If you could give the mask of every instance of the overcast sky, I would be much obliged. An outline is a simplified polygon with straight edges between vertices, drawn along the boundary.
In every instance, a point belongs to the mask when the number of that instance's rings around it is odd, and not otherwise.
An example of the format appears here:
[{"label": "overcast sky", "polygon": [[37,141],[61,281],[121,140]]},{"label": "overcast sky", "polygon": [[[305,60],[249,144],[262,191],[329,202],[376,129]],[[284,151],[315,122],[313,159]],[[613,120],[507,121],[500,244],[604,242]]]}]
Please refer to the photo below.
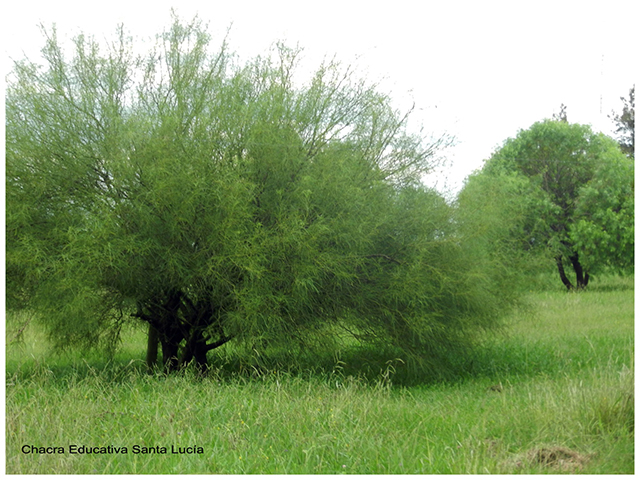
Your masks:
[{"label": "overcast sky", "polygon": [[120,21],[134,37],[146,38],[169,26],[171,6],[183,18],[189,20],[196,14],[208,24],[215,39],[221,39],[230,25],[230,47],[246,58],[266,51],[276,39],[303,47],[307,60],[314,62],[335,54],[343,62],[356,64],[363,75],[382,81],[383,88],[397,98],[400,108],[415,104],[414,122],[423,124],[427,132],[454,134],[459,143],[447,153],[451,167],[428,182],[455,190],[506,138],[515,136],[517,131],[558,112],[561,103],[567,105],[568,121],[589,124],[596,130],[611,134],[612,124],[607,117],[613,109],[621,111],[620,97],[626,95],[638,76],[637,0],[573,1],[554,0],[512,1],[416,1],[394,0],[373,1],[327,0],[314,2],[277,0],[173,1],[112,0],[97,2],[61,0],[14,0],[3,5],[3,69],[26,54],[35,60],[44,42],[37,24],[57,24],[59,35],[70,37],[82,31],[103,38],[111,35]]}]

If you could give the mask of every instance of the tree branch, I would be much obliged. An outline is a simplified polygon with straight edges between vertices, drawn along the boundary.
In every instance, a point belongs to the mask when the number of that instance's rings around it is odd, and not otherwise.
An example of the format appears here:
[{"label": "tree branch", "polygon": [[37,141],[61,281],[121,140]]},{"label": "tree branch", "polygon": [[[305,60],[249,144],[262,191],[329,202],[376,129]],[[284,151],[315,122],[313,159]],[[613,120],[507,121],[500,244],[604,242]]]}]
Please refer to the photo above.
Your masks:
[{"label": "tree branch", "polygon": [[401,262],[387,255],[383,254],[372,254],[370,255],[366,255],[365,258],[382,258],[399,265],[402,265]]},{"label": "tree branch", "polygon": [[207,344],[205,348],[207,352],[223,345],[234,338],[234,336],[227,337],[225,336],[219,340],[211,344]]}]

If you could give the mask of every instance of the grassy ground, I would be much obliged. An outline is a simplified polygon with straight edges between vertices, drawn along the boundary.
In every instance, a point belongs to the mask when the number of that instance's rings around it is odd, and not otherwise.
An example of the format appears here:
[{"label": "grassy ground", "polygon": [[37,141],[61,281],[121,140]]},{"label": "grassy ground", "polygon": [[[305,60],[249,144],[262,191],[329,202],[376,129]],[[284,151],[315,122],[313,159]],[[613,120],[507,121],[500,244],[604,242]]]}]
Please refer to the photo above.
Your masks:
[{"label": "grassy ground", "polygon": [[[29,323],[18,342],[12,339],[27,317],[10,317],[7,330],[6,473],[297,473],[301,474],[324,473],[634,473],[633,400],[633,280],[627,278],[576,295],[559,291],[529,294],[529,306],[511,315],[505,332],[488,340],[455,382],[406,387],[393,386],[394,375],[401,376],[402,363],[384,370],[376,383],[346,375],[343,367],[327,375],[272,371],[258,375],[215,375],[201,380],[189,374],[153,377],[140,373],[142,350],[144,339],[133,335],[115,360],[107,364],[99,358],[49,357],[35,326]],[[69,445],[128,447],[128,453],[70,454]],[[64,447],[65,454],[24,454],[23,445]],[[168,453],[133,454],[133,445],[166,447]],[[171,448],[202,447],[204,453],[171,454]]]}]

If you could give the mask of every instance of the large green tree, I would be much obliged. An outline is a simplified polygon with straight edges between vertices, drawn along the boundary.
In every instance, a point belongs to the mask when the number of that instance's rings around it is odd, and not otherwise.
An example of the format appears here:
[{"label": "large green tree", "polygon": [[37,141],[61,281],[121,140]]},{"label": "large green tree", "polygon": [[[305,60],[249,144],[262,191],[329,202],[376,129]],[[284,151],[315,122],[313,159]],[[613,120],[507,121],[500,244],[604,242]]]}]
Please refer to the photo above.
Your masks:
[{"label": "large green tree", "polygon": [[[498,231],[491,240],[496,244],[509,245],[516,259],[524,252],[531,258],[541,254],[553,258],[561,280],[568,289],[583,288],[589,283],[589,273],[607,266],[628,269],[633,263],[633,164],[620,150],[616,142],[602,134],[594,134],[589,126],[571,124],[563,120],[545,120],[519,132],[515,138],[509,139],[486,162],[482,170],[471,177],[460,195],[460,201],[468,210],[479,197],[495,198],[486,201],[490,207],[476,213],[497,219]],[[566,266],[571,266],[575,274],[575,283],[567,276]],[[497,195],[491,194],[494,189],[501,193]]]},{"label": "large green tree", "polygon": [[160,341],[165,369],[171,371],[193,361],[205,369],[208,352],[232,340],[256,348],[273,344],[304,346],[345,338],[396,348],[428,364],[444,352],[465,348],[479,328],[493,325],[496,312],[510,301],[508,292],[487,287],[492,273],[478,270],[458,240],[450,206],[437,194],[420,186],[418,178],[432,168],[438,145],[406,132],[406,116],[393,109],[389,98],[335,63],[322,64],[308,81],[296,80],[298,52],[279,45],[269,54],[241,65],[225,44],[212,55],[206,30],[197,20],[188,25],[176,20],[149,55],[137,58],[122,30],[105,52],[92,38],[77,36],[72,57],[67,60],[54,32],[47,34],[43,67],[26,61],[17,63],[7,87],[7,264],[9,297],[12,308],[34,308],[58,346],[115,344],[124,323],[138,320],[149,324],[149,364],[156,362],[155,346]]}]

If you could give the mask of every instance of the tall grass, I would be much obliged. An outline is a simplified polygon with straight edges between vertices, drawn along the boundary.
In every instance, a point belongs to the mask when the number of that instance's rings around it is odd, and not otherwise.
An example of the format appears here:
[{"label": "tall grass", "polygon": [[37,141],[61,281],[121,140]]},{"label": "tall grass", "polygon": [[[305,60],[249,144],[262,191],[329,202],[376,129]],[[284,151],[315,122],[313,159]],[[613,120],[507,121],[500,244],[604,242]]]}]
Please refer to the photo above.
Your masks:
[{"label": "tall grass", "polygon": [[[6,473],[297,473],[301,474],[368,473],[633,473],[633,289],[595,289],[579,294],[556,292],[531,293],[526,306],[508,318],[506,331],[490,339],[461,367],[458,380],[417,385],[401,361],[371,362],[368,376],[357,376],[348,356],[334,359],[331,367],[284,370],[268,359],[233,368],[220,364],[205,379],[190,372],[169,376],[150,376],[143,373],[143,337],[133,332],[117,356],[109,362],[96,355],[83,358],[73,353],[52,357],[34,324],[24,329],[22,341],[7,346]],[[203,454],[132,454],[132,445],[177,447],[202,446]],[[69,455],[68,445],[128,447],[128,454]],[[65,454],[23,454],[22,445],[65,446]],[[11,317],[7,330],[9,340],[23,320]]]}]

